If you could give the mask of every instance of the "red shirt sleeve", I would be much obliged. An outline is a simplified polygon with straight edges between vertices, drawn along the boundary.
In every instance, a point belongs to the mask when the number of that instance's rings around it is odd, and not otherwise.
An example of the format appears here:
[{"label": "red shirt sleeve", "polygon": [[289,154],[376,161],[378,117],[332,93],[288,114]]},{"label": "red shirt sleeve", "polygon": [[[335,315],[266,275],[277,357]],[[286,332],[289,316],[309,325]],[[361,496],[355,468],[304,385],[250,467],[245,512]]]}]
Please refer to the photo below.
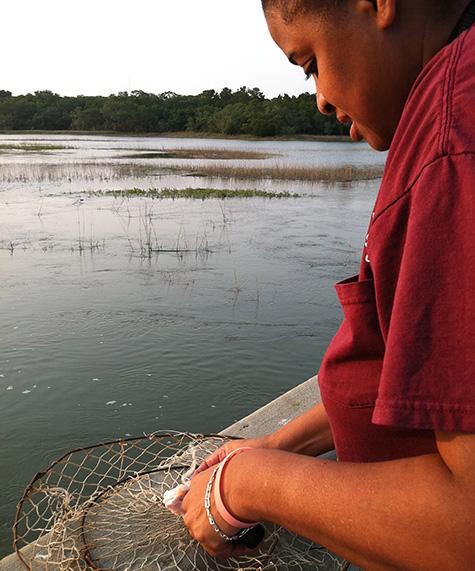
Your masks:
[{"label": "red shirt sleeve", "polygon": [[472,302],[475,280],[475,154],[467,153],[451,156],[444,156],[425,168],[415,185],[407,195],[391,206],[390,210],[401,208],[407,217],[406,234],[404,238],[389,324],[387,329],[386,348],[373,420],[375,424],[412,429],[475,432],[475,310]]}]

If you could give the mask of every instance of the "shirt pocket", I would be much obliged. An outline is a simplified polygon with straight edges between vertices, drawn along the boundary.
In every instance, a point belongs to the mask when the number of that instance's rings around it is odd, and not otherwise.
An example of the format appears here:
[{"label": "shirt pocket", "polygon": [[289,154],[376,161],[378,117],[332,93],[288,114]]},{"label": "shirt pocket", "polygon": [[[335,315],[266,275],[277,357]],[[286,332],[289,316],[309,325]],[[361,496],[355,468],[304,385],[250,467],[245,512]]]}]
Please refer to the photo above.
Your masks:
[{"label": "shirt pocket", "polygon": [[331,399],[349,407],[365,407],[374,406],[377,396],[385,348],[378,317],[374,280],[359,281],[358,275],[335,284],[335,288],[343,310],[344,320],[326,352],[319,374],[319,382],[323,400]]}]

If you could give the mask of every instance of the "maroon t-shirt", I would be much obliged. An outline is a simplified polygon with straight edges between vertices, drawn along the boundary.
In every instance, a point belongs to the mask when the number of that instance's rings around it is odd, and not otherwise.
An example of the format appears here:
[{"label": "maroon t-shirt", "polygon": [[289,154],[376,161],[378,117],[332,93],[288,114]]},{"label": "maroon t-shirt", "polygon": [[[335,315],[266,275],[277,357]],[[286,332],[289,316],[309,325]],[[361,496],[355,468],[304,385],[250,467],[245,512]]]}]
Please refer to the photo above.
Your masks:
[{"label": "maroon t-shirt", "polygon": [[383,180],[370,223],[359,275],[335,285],[344,313],[344,320],[324,358],[319,375],[322,398],[330,420],[339,460],[359,462],[386,460],[435,452],[434,430],[475,432],[475,309],[471,302],[475,281],[475,25],[438,53],[423,70],[413,87],[391,147]]}]

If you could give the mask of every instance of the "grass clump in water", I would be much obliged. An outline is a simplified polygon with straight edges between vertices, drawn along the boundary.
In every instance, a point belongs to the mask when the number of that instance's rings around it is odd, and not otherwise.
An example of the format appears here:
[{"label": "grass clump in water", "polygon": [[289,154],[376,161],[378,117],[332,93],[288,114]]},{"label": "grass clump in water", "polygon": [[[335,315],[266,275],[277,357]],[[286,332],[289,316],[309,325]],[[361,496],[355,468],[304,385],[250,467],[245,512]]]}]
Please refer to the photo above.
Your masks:
[{"label": "grass clump in water", "polygon": [[0,170],[0,183],[10,183],[14,182],[25,183],[56,182],[67,182],[83,180],[90,181],[102,181],[117,180],[127,177],[137,177],[148,176],[150,172],[149,166],[145,167],[141,165],[132,163],[124,163],[116,164],[108,162],[81,162],[77,161],[57,164],[24,162],[20,163],[9,163],[3,164]]},{"label": "grass clump in water", "polygon": [[211,178],[265,180],[265,179],[336,183],[341,182],[351,182],[361,180],[369,180],[381,178],[384,170],[383,166],[372,166],[362,167],[350,166],[301,166],[281,165],[261,166],[232,166],[217,164],[218,165],[190,166],[186,165],[170,166],[170,170],[179,174],[187,176],[204,177]]},{"label": "grass clump in water", "polygon": [[59,145],[41,144],[0,144],[0,151],[10,151],[33,152],[52,151],[59,150],[63,150],[69,148],[64,146]]},{"label": "grass clump in water", "polygon": [[171,159],[194,160],[261,160],[271,158],[275,156],[274,154],[260,151],[227,149],[205,148],[185,149],[187,148],[176,148],[172,149],[152,150],[145,149],[130,155],[125,155],[121,158],[132,159]]},{"label": "grass clump in water", "polygon": [[[200,166],[183,164],[163,166],[134,162],[76,161],[59,164],[24,163],[12,164],[4,164],[0,170],[0,183],[23,182],[21,183],[70,181],[82,180],[93,181],[117,180],[127,177],[154,177],[173,174],[185,177],[195,177],[228,180],[275,180],[335,183],[377,179],[382,177],[383,166],[354,167],[356,166],[326,167],[274,165],[266,166],[235,166],[223,164],[212,164]],[[0,154],[3,149],[0,144]]]},{"label": "grass clump in water", "polygon": [[132,188],[132,189],[92,192],[91,195],[98,196],[113,196],[116,198],[126,198],[141,197],[153,199],[178,199],[182,198],[203,200],[210,199],[249,198],[282,199],[285,198],[297,198],[302,196],[298,194],[286,192],[274,192],[252,189],[238,189],[234,190],[226,189],[195,188],[177,189],[148,189]]}]

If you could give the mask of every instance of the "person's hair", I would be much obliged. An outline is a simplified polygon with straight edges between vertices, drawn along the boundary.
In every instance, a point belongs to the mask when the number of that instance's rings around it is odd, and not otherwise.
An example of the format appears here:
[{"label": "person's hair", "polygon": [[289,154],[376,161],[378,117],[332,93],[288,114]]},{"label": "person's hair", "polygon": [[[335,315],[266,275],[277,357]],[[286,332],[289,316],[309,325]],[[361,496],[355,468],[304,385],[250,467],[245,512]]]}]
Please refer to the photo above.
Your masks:
[{"label": "person's hair", "polygon": [[[290,23],[298,15],[303,15],[313,13],[323,13],[339,7],[343,4],[344,0],[261,0],[263,9],[265,13],[274,10],[278,11],[281,15],[285,22]],[[446,0],[431,0],[427,3],[432,5],[437,10],[439,18],[444,18],[451,7],[451,3]]]},{"label": "person's hair", "polygon": [[278,11],[286,22],[290,22],[298,15],[303,15],[311,13],[327,11],[330,9],[342,4],[343,0],[262,0],[262,6],[265,13],[274,10]]}]

